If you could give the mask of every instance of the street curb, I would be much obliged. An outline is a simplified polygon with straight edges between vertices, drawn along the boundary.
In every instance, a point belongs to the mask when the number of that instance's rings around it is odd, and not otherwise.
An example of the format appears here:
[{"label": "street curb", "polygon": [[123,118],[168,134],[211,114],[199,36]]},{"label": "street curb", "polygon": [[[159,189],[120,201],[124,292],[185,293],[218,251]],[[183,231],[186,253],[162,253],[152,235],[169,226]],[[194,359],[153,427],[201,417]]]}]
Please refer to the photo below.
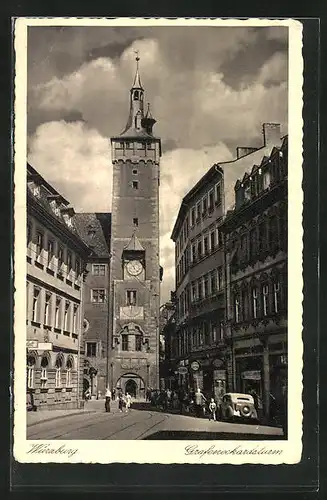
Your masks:
[{"label": "street curb", "polygon": [[76,415],[85,414],[97,413],[99,411],[95,410],[90,410],[86,411],[82,411],[76,412],[77,411],[68,414],[55,416],[43,419],[33,423],[29,424],[27,424],[28,429],[29,428],[44,422],[47,422],[55,420],[62,418],[68,417]]}]

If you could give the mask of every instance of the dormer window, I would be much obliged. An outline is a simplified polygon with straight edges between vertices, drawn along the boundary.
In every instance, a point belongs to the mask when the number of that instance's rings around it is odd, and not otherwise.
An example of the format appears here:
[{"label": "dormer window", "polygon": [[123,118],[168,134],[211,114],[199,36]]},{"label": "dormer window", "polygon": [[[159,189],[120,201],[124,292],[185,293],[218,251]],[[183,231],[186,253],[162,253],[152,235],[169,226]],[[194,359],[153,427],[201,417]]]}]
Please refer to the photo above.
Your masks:
[{"label": "dormer window", "polygon": [[55,214],[55,215],[59,216],[60,214],[60,209],[57,205],[57,202],[54,200],[50,202],[50,205],[52,209]]},{"label": "dormer window", "polygon": [[40,197],[40,187],[41,186],[37,185],[33,187],[33,195],[38,198]]}]

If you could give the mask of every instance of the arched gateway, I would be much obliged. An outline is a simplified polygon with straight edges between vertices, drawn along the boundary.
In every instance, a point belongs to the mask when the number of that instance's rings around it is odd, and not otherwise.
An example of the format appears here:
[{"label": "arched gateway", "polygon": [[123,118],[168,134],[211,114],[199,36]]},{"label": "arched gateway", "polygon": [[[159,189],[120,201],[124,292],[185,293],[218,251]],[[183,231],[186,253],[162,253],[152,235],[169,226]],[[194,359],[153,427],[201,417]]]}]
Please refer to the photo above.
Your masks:
[{"label": "arched gateway", "polygon": [[143,378],[138,375],[134,373],[126,373],[121,376],[117,381],[116,386],[117,391],[121,390],[124,394],[128,392],[133,398],[138,399],[145,399],[145,386]]}]

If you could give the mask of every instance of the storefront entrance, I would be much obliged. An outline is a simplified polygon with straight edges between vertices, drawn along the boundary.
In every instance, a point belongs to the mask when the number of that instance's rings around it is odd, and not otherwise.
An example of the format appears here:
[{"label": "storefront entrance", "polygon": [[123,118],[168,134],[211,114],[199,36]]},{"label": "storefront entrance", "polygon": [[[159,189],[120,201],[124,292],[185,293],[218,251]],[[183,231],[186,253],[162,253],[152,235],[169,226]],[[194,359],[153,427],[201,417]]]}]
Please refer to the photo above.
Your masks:
[{"label": "storefront entrance", "polygon": [[116,389],[118,392],[121,391],[125,394],[128,392],[133,398],[138,399],[145,399],[145,386],[143,378],[136,374],[132,373],[128,373],[121,376],[118,380],[116,384]]},{"label": "storefront entrance", "polygon": [[130,394],[132,397],[136,398],[137,390],[137,386],[136,382],[132,379],[129,379],[126,383],[125,388],[125,392]]}]

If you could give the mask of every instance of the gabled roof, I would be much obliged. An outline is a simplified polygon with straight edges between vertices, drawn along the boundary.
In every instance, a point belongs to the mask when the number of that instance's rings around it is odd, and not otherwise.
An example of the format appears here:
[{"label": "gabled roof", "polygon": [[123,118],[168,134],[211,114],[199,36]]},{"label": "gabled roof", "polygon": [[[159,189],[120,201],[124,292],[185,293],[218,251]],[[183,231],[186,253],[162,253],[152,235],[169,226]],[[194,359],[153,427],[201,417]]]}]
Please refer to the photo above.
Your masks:
[{"label": "gabled roof", "polygon": [[76,213],[73,218],[77,232],[86,245],[92,250],[92,257],[109,258],[110,250],[111,226],[111,213]]},{"label": "gabled roof", "polygon": [[124,247],[124,251],[144,251],[144,249],[136,235],[135,232],[134,232],[128,244]]}]

